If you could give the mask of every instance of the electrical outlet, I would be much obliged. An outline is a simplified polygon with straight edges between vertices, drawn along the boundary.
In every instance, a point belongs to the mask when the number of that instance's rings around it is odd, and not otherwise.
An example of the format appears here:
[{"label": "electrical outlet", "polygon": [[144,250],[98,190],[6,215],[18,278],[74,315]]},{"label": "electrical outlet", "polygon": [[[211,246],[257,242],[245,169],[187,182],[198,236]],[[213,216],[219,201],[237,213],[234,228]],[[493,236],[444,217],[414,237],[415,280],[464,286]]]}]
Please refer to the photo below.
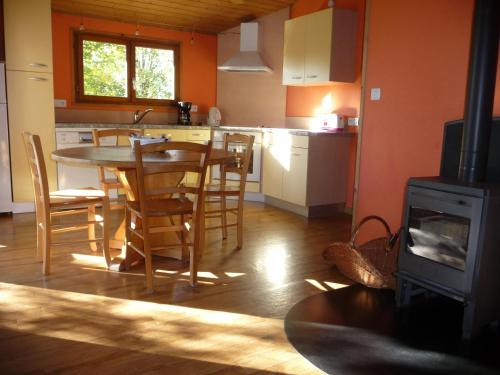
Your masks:
[{"label": "electrical outlet", "polygon": [[67,106],[67,101],[64,99],[54,99],[54,107],[59,108],[66,108]]},{"label": "electrical outlet", "polygon": [[191,108],[191,112],[197,112],[198,110],[198,106],[196,104],[192,104]]},{"label": "electrical outlet", "polygon": [[379,88],[372,88],[371,91],[371,100],[374,101],[379,101],[381,98],[381,89]]},{"label": "electrical outlet", "polygon": [[358,126],[359,118],[357,117],[351,117],[353,118],[348,118],[348,126]]}]

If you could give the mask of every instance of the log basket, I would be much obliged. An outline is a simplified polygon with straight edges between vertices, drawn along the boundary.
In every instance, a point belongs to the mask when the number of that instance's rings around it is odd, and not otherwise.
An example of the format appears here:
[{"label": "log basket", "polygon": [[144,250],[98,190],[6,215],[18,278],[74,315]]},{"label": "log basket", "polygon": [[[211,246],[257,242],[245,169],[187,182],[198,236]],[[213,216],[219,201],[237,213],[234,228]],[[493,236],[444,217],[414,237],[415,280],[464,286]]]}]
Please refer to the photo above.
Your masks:
[{"label": "log basket", "polygon": [[[363,218],[361,221],[354,229],[351,239],[349,243],[341,242],[332,243],[329,247],[324,250],[323,255],[324,259],[332,262],[336,265],[340,272],[349,278],[368,287],[384,289],[395,289],[395,274],[397,263],[398,248],[397,244],[402,227],[394,235],[385,220],[378,216],[373,215]],[[376,238],[361,245],[356,245],[356,239],[360,230],[363,225],[372,220],[378,221],[384,226],[386,233],[385,237]]]}]

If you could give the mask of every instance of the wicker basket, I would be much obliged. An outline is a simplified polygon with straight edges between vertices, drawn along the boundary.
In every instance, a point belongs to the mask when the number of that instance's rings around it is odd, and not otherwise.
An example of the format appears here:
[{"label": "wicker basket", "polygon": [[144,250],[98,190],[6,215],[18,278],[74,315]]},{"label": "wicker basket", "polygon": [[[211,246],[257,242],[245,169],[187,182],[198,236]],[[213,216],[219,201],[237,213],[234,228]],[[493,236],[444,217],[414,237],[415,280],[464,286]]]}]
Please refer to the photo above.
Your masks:
[{"label": "wicker basket", "polygon": [[[375,216],[366,216],[354,229],[350,243],[336,242],[331,244],[323,253],[323,257],[328,261],[332,261],[343,274],[349,278],[366,286],[374,288],[382,288],[395,289],[395,278],[394,274],[397,264],[397,246],[400,230],[396,233],[392,234],[388,225],[381,217]],[[361,227],[370,220],[376,220],[383,224],[386,231],[386,237],[377,238],[369,241],[361,245],[357,245],[355,241]]]}]

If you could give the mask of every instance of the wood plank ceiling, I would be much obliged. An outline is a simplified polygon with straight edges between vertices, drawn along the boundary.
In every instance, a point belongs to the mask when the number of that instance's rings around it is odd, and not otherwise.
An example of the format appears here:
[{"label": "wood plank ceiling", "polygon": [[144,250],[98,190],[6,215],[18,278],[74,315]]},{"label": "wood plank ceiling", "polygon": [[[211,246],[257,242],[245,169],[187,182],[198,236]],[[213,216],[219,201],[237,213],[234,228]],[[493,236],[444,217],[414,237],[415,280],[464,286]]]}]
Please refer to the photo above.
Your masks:
[{"label": "wood plank ceiling", "polygon": [[163,27],[185,31],[192,31],[213,34],[224,31],[235,26],[242,22],[251,20],[284,8],[293,4],[296,0],[52,0],[52,9],[56,11],[83,16],[103,18],[118,21]]}]

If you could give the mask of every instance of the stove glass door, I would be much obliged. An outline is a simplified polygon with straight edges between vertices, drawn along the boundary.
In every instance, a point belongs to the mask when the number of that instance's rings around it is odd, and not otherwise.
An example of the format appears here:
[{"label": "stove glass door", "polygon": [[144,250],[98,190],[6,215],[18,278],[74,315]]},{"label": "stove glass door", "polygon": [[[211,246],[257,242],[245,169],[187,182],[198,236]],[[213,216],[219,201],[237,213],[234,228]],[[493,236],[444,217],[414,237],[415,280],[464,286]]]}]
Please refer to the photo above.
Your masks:
[{"label": "stove glass door", "polygon": [[407,241],[407,250],[411,253],[457,269],[463,271],[465,270],[470,228],[471,222],[469,218],[420,207],[411,206],[409,218],[409,231]]}]

